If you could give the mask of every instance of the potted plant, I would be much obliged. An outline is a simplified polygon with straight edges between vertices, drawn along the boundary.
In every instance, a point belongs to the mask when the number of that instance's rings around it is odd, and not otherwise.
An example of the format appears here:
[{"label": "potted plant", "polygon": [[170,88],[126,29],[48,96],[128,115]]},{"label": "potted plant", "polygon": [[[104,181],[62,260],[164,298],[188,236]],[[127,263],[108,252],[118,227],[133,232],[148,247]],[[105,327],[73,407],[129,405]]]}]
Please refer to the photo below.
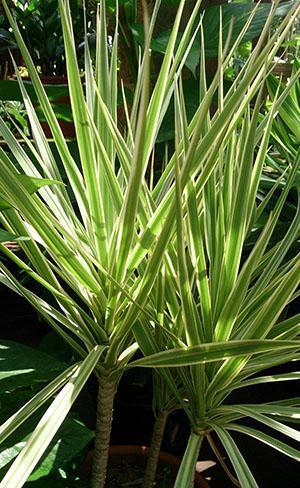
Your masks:
[{"label": "potted plant", "polygon": [[[231,480],[236,486],[258,486],[232,435],[237,432],[250,436],[299,461],[299,452],[288,443],[264,433],[267,427],[299,442],[299,432],[288,424],[299,418],[299,398],[293,398],[258,404],[248,401],[242,404],[233,403],[230,396],[237,390],[270,382],[299,380],[299,372],[268,374],[263,371],[278,365],[289,364],[295,357],[295,353],[287,353],[280,345],[281,340],[289,340],[291,347],[299,348],[298,316],[281,317],[282,312],[290,302],[296,299],[299,282],[299,255],[287,256],[298,234],[300,222],[299,203],[299,180],[300,152],[294,160],[285,184],[270,216],[250,254],[244,256],[242,252],[248,234],[269,200],[268,194],[256,210],[256,195],[270,136],[274,107],[269,114],[265,132],[261,132],[258,121],[259,97],[250,123],[239,138],[233,133],[222,148],[223,171],[218,165],[216,173],[211,175],[202,194],[197,191],[197,182],[190,181],[184,197],[179,183],[185,163],[184,153],[180,159],[180,143],[184,136],[184,108],[180,102],[182,98],[177,94],[176,154],[177,206],[177,231],[174,241],[177,257],[179,281],[174,283],[173,295],[178,296],[178,315],[182,309],[182,322],[172,324],[172,334],[165,334],[165,351],[161,352],[149,334],[147,347],[137,339],[146,357],[135,362],[135,366],[162,368],[173,398],[184,408],[191,423],[191,434],[174,487],[191,486],[194,474],[193,468],[198,457],[202,442],[205,437]],[[232,348],[246,348],[255,340],[267,341],[275,350],[264,353],[208,363],[204,345],[214,343],[216,352],[224,348],[227,352]],[[288,195],[293,188],[298,198],[298,206],[292,222],[285,236],[275,243],[270,241]],[[225,212],[221,202],[226,202],[229,182],[226,178],[230,162],[239,161],[239,165],[231,167],[231,182],[236,181],[237,193]],[[211,195],[206,194],[212,182],[218,190],[212,195],[216,210],[215,220],[211,223]],[[215,437],[220,441],[236,473],[224,462]],[[243,419],[251,419],[259,423],[262,428],[255,428],[243,423]],[[195,355],[195,364],[191,367],[192,357],[190,353],[193,348]],[[184,198],[186,203],[186,222],[183,218]],[[203,364],[199,365],[199,354],[203,354]],[[168,301],[163,306],[168,317]],[[258,142],[259,148],[255,158],[255,147]],[[174,379],[180,377],[180,388]],[[183,348],[187,356],[180,356]],[[189,340],[193,347],[188,351]],[[227,259],[232,260],[229,267]]]},{"label": "potted plant", "polygon": [[[175,487],[190,486],[193,480],[195,463],[198,458],[202,442],[205,437],[231,480],[237,486],[258,486],[231,434],[237,431],[250,436],[299,461],[299,451],[278,439],[265,434],[266,427],[299,441],[299,432],[282,422],[293,423],[299,416],[299,398],[263,404],[248,403],[240,405],[232,404],[230,396],[236,390],[269,382],[299,380],[299,372],[263,375],[264,370],[291,362],[295,356],[280,352],[247,356],[209,364],[203,343],[215,344],[216,350],[245,347],[255,339],[266,340],[280,348],[279,340],[288,338],[297,349],[299,343],[298,316],[282,317],[282,313],[290,302],[296,299],[299,282],[299,255],[289,255],[299,231],[299,181],[300,153],[296,151],[292,157],[290,170],[272,212],[251,252],[242,253],[250,233],[257,224],[278,184],[273,187],[257,207],[257,192],[267,154],[277,100],[283,88],[274,95],[273,105],[264,121],[265,131],[259,123],[259,112],[261,104],[261,94],[257,99],[252,115],[248,120],[238,115],[241,126],[232,131],[228,139],[223,139],[221,153],[212,153],[217,165],[203,186],[201,174],[185,181],[185,171],[190,163],[192,143],[187,142],[188,130],[182,84],[175,92],[175,154],[176,206],[173,213],[177,223],[177,231],[174,236],[178,281],[168,282],[168,288],[173,287],[172,296],[179,297],[173,314],[167,300],[159,306],[166,321],[166,329],[173,332],[165,334],[164,347],[157,347],[150,330],[148,344],[136,337],[146,357],[135,362],[135,366],[163,368],[161,375],[169,389],[169,396],[184,408],[191,423],[191,434],[176,482]],[[295,193],[298,203],[294,217],[284,237],[273,242],[273,234],[284,206],[291,191]],[[285,92],[279,114],[283,113],[298,76],[296,72]],[[218,437],[233,466],[234,476],[224,461],[213,437]],[[247,417],[265,426],[254,429],[242,423]],[[203,145],[217,117],[215,115],[203,131]],[[220,97],[218,110],[225,109],[230,97]],[[190,344],[195,348],[195,365],[191,366],[191,357],[187,349]],[[198,366],[197,347],[203,354],[203,364]],[[201,81],[205,94],[207,90],[203,68]],[[181,358],[179,343],[187,356]],[[171,326],[167,317],[174,315],[174,321]],[[236,189],[235,197],[230,191],[234,185]]]},{"label": "potted plant", "polygon": [[[85,41],[85,94],[82,86],[76,53],[69,2],[60,0],[59,4],[64,42],[72,111],[75,125],[79,162],[71,154],[20,31],[5,3],[6,11],[41,106],[51,130],[59,160],[48,144],[22,80],[18,77],[32,130],[33,142],[25,139],[26,151],[4,123],[0,122],[0,132],[11,152],[7,153],[0,147],[0,171],[1,221],[7,232],[23,239],[19,241],[23,254],[18,256],[0,244],[1,251],[47,290],[49,298],[42,298],[24,285],[0,262],[0,281],[26,298],[45,320],[74,350],[81,359],[72,370],[61,375],[5,422],[0,429],[0,439],[6,438],[52,395],[56,397],[36,427],[27,443],[2,480],[2,486],[11,487],[22,486],[38,462],[90,375],[94,372],[99,382],[99,390],[92,486],[99,488],[105,484],[114,396],[123,372],[128,368],[147,364],[177,367],[179,363],[188,364],[197,377],[204,361],[213,369],[215,361],[245,361],[245,356],[274,351],[291,354],[300,349],[298,341],[254,339],[216,342],[212,335],[203,338],[190,290],[184,280],[191,264],[184,256],[185,237],[182,222],[191,213],[181,193],[187,186],[201,205],[203,191],[206,199],[212,200],[213,179],[222,149],[235,142],[235,129],[244,119],[242,137],[256,138],[248,126],[249,103],[264,82],[267,70],[297,13],[296,7],[290,11],[258,56],[252,55],[219,108],[211,124],[208,119],[211,101],[216,90],[222,91],[222,72],[251,22],[251,17],[230,51],[221,56],[218,73],[207,90],[203,79],[198,109],[190,125],[185,123],[183,102],[176,86],[197,30],[193,31],[194,24],[201,25],[198,16],[200,1],[196,3],[183,35],[178,40],[178,32],[185,1],[181,1],[158,78],[149,94],[150,40],[159,8],[157,1],[150,22],[145,13],[145,45],[130,115],[126,103],[127,133],[121,135],[117,122],[117,27],[111,50],[107,45],[105,2],[101,3],[98,19],[96,65],[94,73],[88,47]],[[177,146],[154,190],[144,175],[153,158],[158,131],[174,93],[176,102]],[[168,368],[161,373],[177,403],[188,412],[195,407],[192,401],[185,407],[179,387],[186,389],[180,369],[174,378]],[[192,435],[189,476],[192,481],[199,439]],[[157,358],[132,359],[139,347],[145,355],[162,349],[162,365]],[[166,296],[167,307],[162,326],[160,297]],[[194,323],[186,336],[187,315],[192,312]],[[265,39],[273,13],[273,9],[262,33],[261,44]],[[260,127],[259,136],[268,126],[271,117],[266,116]],[[201,345],[192,336],[199,325]],[[246,212],[249,225],[253,209],[250,205]],[[177,338],[173,331],[173,324],[183,333]],[[201,245],[199,251],[200,267],[204,263]],[[274,103],[274,110],[278,108],[284,97]],[[179,289],[175,271],[179,265]],[[261,158],[265,149],[261,143]],[[255,178],[252,190],[258,185]],[[183,465],[186,473],[186,456]],[[182,113],[178,116],[178,104]]]}]

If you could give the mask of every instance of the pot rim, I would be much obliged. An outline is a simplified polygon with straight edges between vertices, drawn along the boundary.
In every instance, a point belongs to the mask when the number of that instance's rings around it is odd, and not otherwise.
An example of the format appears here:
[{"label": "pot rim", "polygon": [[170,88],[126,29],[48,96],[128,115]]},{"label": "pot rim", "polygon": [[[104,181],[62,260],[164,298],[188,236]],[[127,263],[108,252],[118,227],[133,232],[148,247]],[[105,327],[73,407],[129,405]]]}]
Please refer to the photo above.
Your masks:
[{"label": "pot rim", "polygon": [[[150,448],[144,445],[121,445],[111,445],[109,449],[109,455],[114,457],[120,456],[121,458],[133,456],[144,458],[147,458]],[[182,460],[178,457],[165,451],[159,451],[159,461],[174,467],[178,469]],[[195,486],[198,488],[209,488],[209,485],[206,479],[200,473],[195,470]],[[87,455],[88,462],[92,463],[92,461],[94,450],[90,450]]]}]

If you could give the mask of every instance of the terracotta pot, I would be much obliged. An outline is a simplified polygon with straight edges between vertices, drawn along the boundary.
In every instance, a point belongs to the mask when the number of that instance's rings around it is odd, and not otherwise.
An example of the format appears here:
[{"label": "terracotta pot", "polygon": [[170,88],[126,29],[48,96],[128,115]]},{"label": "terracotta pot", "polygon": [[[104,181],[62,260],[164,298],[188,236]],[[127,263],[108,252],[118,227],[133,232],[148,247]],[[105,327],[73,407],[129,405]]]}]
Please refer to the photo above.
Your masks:
[{"label": "terracotta pot", "polygon": [[[110,447],[109,454],[109,466],[113,467],[125,461],[129,464],[145,467],[147,458],[149,452],[149,448],[145,446],[129,445],[116,445]],[[180,458],[168,453],[161,451],[159,455],[159,467],[168,467],[170,470],[170,476],[175,479],[178,470],[181,462]],[[89,451],[84,463],[78,471],[79,476],[85,479],[89,478],[91,470],[94,451]],[[200,473],[195,472],[195,481],[194,488],[209,488],[208,482],[204,479]]]}]

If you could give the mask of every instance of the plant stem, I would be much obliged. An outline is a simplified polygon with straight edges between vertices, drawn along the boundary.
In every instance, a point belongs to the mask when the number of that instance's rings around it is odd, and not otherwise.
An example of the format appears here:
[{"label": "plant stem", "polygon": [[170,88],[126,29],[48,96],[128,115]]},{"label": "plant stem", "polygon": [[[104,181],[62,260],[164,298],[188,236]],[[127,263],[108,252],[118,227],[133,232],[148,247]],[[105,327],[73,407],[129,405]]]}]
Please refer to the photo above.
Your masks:
[{"label": "plant stem", "polygon": [[223,459],[222,456],[216,446],[211,435],[212,434],[207,434],[207,439],[210,445],[220,464],[224,470],[226,474],[235,486],[240,487],[240,483],[239,482],[231,473]]},{"label": "plant stem", "polygon": [[108,377],[101,376],[99,382],[96,423],[95,443],[93,465],[92,469],[91,486],[93,488],[104,488],[105,483],[108,461],[110,440],[113,414],[113,405],[116,388],[116,381],[111,381]]},{"label": "plant stem", "polygon": [[160,411],[155,420],[152,436],[150,448],[146,467],[143,488],[152,488],[155,480],[156,473],[159,455],[160,449],[169,412],[165,410]]},{"label": "plant stem", "polygon": [[182,488],[184,487],[189,488],[194,486],[194,481],[196,464],[198,457],[200,449],[204,436],[191,432],[186,449],[175,481],[174,488]]}]

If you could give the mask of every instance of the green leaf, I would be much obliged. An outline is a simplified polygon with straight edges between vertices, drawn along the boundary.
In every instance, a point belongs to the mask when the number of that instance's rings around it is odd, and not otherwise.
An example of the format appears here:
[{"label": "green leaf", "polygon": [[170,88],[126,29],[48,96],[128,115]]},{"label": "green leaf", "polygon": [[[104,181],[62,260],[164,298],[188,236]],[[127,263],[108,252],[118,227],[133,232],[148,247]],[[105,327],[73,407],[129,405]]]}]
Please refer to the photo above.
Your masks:
[{"label": "green leaf", "polygon": [[262,352],[290,349],[300,349],[300,341],[283,341],[261,340],[237,341],[232,340],[228,342],[221,342],[205,344],[184,348],[186,349],[175,349],[162,352],[148,356],[144,358],[132,362],[128,367],[179,367],[216,361],[224,360],[231,357],[246,356]]},{"label": "green leaf", "polygon": [[266,376],[260,376],[247,380],[247,379],[241,382],[231,384],[228,388],[229,390],[242,388],[254,385],[283,381],[300,380],[300,372],[290,372],[292,373],[278,374]]},{"label": "green leaf", "polygon": [[214,429],[221,441],[232,463],[241,485],[244,488],[259,488],[247,464],[237,446],[234,441],[230,435],[227,431],[220,427],[215,427]]},{"label": "green leaf", "polygon": [[89,208],[89,224],[88,233],[97,250],[97,257],[102,264],[107,263],[107,232],[103,212],[103,205],[101,192],[98,191],[98,171],[92,136],[89,126],[89,119],[85,102],[83,88],[80,76],[80,72],[76,55],[76,50],[69,5],[61,0],[59,3],[65,49],[71,104],[74,121],[76,136],[86,188],[86,192]]},{"label": "green leaf", "polygon": [[[28,240],[29,238],[30,237],[22,236],[18,236],[9,232],[4,230],[5,229],[0,229],[0,243],[6,242],[9,241],[17,241]],[[1,209],[1,199],[0,201],[0,211]]]},{"label": "green leaf", "polygon": [[[58,120],[62,120],[68,122],[73,122],[72,110],[71,109],[70,105],[64,104],[58,104],[52,103],[52,107],[55,114]],[[35,111],[40,121],[46,121],[46,118],[42,110],[38,107],[36,107]]]},{"label": "green leaf", "polygon": [[65,368],[65,364],[55,359],[47,354],[40,351],[16,342],[6,340],[2,340],[0,346],[0,392],[11,391],[21,387],[29,386],[35,383],[39,383],[48,381],[52,379]]},{"label": "green leaf", "polygon": [[39,344],[38,348],[39,350],[48,354],[62,362],[69,364],[73,356],[73,352],[69,345],[62,340],[55,332],[48,332]]},{"label": "green leaf", "polygon": [[[230,42],[232,46],[245,24],[254,7],[253,3],[249,2],[245,3],[232,3],[222,5],[222,26],[223,42],[224,44],[228,36],[230,23],[233,17],[234,19],[233,29]],[[216,57],[218,53],[220,6],[217,5],[206,8],[203,21],[203,25],[205,44],[205,53],[207,57]],[[250,26],[244,36],[242,42],[250,41],[260,35],[266,22],[271,6],[266,3],[262,3],[259,7]],[[285,16],[294,4],[294,1],[282,2],[277,8],[273,19],[273,23],[277,22],[280,18]]]},{"label": "green leaf", "polygon": [[[37,467],[29,478],[30,482],[53,473],[70,461],[75,457],[87,446],[94,436],[94,432],[85,427],[80,421],[75,418],[70,417],[65,419],[60,430],[55,436],[46,452],[43,456]],[[34,426],[33,421],[37,422],[40,416],[35,415],[30,421],[25,424],[23,428],[14,435],[14,439],[18,437],[22,439],[22,441],[6,448],[7,443],[5,444],[5,448],[2,443],[2,451],[0,454],[0,468],[2,468],[11,462],[19,453],[25,445],[29,435]]]},{"label": "green leaf", "polygon": [[22,184],[29,193],[32,194],[37,191],[41,188],[45,186],[57,184],[61,185],[65,184],[61,181],[48,179],[46,178],[37,178],[23,174],[19,174],[18,173],[17,178]]},{"label": "green leaf", "polygon": [[64,420],[74,402],[96,365],[103,350],[99,345],[90,352],[85,360],[79,366],[68,382],[57,396],[40,421],[23,449],[6,474],[1,483],[3,488],[21,488],[39,461]]},{"label": "green leaf", "polygon": [[[59,222],[47,206],[41,200],[35,199],[28,199],[28,193],[24,187],[18,180],[17,174],[10,169],[11,163],[7,156],[0,148],[1,155],[0,160],[1,171],[0,172],[0,188],[4,184],[6,199],[16,201],[16,206],[23,216],[29,220],[33,228],[37,231],[40,238],[52,252],[55,256],[59,256],[59,260],[55,261],[57,265],[59,263],[71,274],[73,283],[76,275],[76,281],[88,287],[95,292],[99,294],[99,299],[101,299],[101,286],[99,282],[99,277],[90,264],[90,254],[87,260],[83,264],[82,257],[83,250],[81,250],[81,259],[70,246],[70,242],[63,237],[66,232],[64,221]],[[38,269],[41,262],[41,256],[38,257]],[[7,181],[10,181],[10,186],[7,185]],[[78,240],[75,246],[75,249],[78,245]],[[56,279],[54,284],[58,285]],[[73,212],[73,219],[76,217]],[[60,233],[56,228],[58,226]],[[70,240],[70,233],[68,237]]]},{"label": "green leaf", "polygon": [[[210,392],[218,407],[228,392],[225,388],[245,379],[276,361],[298,359],[300,347],[295,330],[287,341],[269,340],[269,334],[284,306],[293,298],[296,270],[289,274],[296,260],[283,264],[284,248],[297,238],[296,220],[285,241],[264,255],[264,240],[243,276],[245,239],[255,218],[257,186],[268,143],[267,131],[273,115],[256,120],[259,102],[257,97],[279,47],[286,38],[297,13],[294,8],[269,36],[271,17],[264,26],[264,35],[226,94],[222,80],[225,67],[231,60],[251,21],[249,14],[236,44],[226,55],[220,41],[218,71],[210,86],[206,88],[204,54],[201,61],[201,80],[189,123],[190,84],[185,98],[180,87],[177,93],[176,126],[178,130],[175,155],[171,143],[165,151],[164,162],[166,166],[158,182],[149,183],[147,168],[153,174],[154,162],[162,160],[157,151],[158,134],[167,111],[198,33],[200,0],[196,4],[183,34],[178,33],[185,1],[181,1],[159,74],[147,101],[149,49],[141,56],[132,106],[124,102],[127,134],[123,137],[117,110],[117,33],[111,50],[107,43],[107,29],[104,1],[97,22],[96,76],[87,48],[85,52],[86,85],[82,86],[68,0],[60,0],[72,109],[77,135],[76,154],[73,158],[62,134],[53,109],[15,23],[6,8],[15,35],[35,88],[39,102],[53,134],[53,143],[46,142],[34,108],[20,79],[20,85],[35,142],[24,138],[24,147],[1,125],[3,137],[10,151],[0,157],[0,188],[4,198],[15,205],[1,216],[6,229],[21,236],[25,229],[33,238],[32,242],[22,243],[25,258],[8,257],[45,287],[54,299],[45,300],[20,283],[0,261],[0,281],[25,297],[51,326],[83,358],[98,343],[105,344],[105,357],[94,359],[100,373],[105,369],[118,379],[128,366],[167,368],[154,372],[166,382],[155,398],[162,398],[165,385],[171,398],[168,405],[182,405],[193,425],[202,425],[210,406]],[[73,371],[71,380],[65,374],[39,393],[4,424],[2,434],[5,438],[54,394],[56,398],[5,479],[6,486],[16,488],[24,483],[70,407],[79,388]],[[16,176],[20,166],[23,173],[61,180],[59,173],[66,177],[68,189],[75,198],[71,201],[60,187],[45,188],[31,197]],[[240,276],[241,280],[230,300],[241,300],[228,308],[224,318],[227,342],[215,342],[222,335],[223,323],[215,330],[220,311]],[[234,444],[226,437],[237,471],[250,487],[252,479]],[[256,294],[258,280],[271,261],[272,272],[262,292]],[[184,471],[184,484],[192,479],[192,465],[197,446],[195,442]],[[217,286],[221,280],[220,292],[224,284],[225,295],[216,308]],[[138,345],[146,357],[130,364]],[[289,192],[289,183],[277,188],[287,192],[276,207],[277,211]],[[224,258],[225,241],[230,239],[230,259]],[[210,110],[215,96],[218,100],[218,109],[213,115]],[[235,339],[245,330],[250,333],[246,341]],[[274,105],[274,115],[284,98],[281,94]],[[216,377],[221,378],[214,391],[209,391]],[[250,124],[254,98],[258,101]],[[264,331],[263,338],[256,334],[256,327]],[[227,265],[220,280],[220,272],[225,260]],[[153,31],[155,20],[151,20],[149,32]],[[257,166],[255,154],[262,155]],[[160,1],[154,6],[155,18]],[[255,331],[247,329],[256,322]]]},{"label": "green leaf", "polygon": [[[243,415],[243,416],[247,416],[262,424],[279,432],[299,442],[300,442],[300,432],[273,419],[264,414],[262,410],[259,405],[257,409],[255,405],[233,405],[231,410],[229,406],[228,409]],[[295,409],[289,409],[289,415],[288,414],[288,409],[285,409],[287,418],[289,416],[293,418],[300,419],[299,410],[294,408]],[[275,414],[276,409],[276,406],[272,407]],[[268,411],[268,407],[266,410]]]},{"label": "green leaf", "polygon": [[179,469],[174,486],[176,488],[188,487],[193,484],[193,480],[196,463],[199,455],[199,451],[201,444],[202,440],[201,436],[191,432],[189,439],[186,450]]},{"label": "green leaf", "polygon": [[[12,80],[0,80],[0,100],[5,101],[18,101],[23,102],[23,97],[19,85],[18,81]],[[54,101],[59,98],[64,97],[68,95],[68,85],[43,85],[49,99]],[[38,100],[34,87],[33,83],[28,81],[24,81],[24,85],[29,96],[32,102],[37,102]]]},{"label": "green leaf", "polygon": [[[201,50],[200,47],[200,43],[198,39],[195,39],[185,62],[185,64],[195,77],[196,75],[196,69],[199,63],[200,59],[200,54]],[[170,37],[171,31],[167,31],[162,33],[157,37],[152,40],[151,44],[151,48],[154,52],[158,52],[162,54],[166,52],[167,47]],[[142,38],[141,34],[139,30],[139,25],[136,25],[133,30],[135,37],[141,42]],[[178,47],[182,34],[178,35],[177,46]]]},{"label": "green leaf", "polygon": [[[35,89],[37,97],[49,124],[57,149],[62,160],[71,185],[78,202],[79,208],[83,217],[86,218],[86,206],[87,206],[81,172],[79,170],[71,154],[63,135],[57,119],[56,118],[51,105],[41,81],[35,65],[25,44],[18,26],[5,1],[3,3],[6,14],[10,23],[19,48],[21,52]],[[24,100],[25,102],[26,94],[23,83],[16,68],[18,79]],[[39,124],[37,128],[38,129],[42,130]]]},{"label": "green leaf", "polygon": [[[233,30],[231,35],[230,46],[232,46],[241,32],[254,8],[253,3],[249,2],[241,4],[233,3],[222,5],[222,25],[223,45],[228,37],[230,20],[234,18]],[[218,56],[219,31],[220,27],[220,5],[208,6],[205,10],[203,24],[205,55],[210,58]],[[262,31],[270,11],[270,5],[266,4],[262,4],[257,11],[251,24],[244,36],[242,42],[250,41],[259,36]],[[194,75],[200,60],[200,54],[201,50],[200,43],[197,38],[193,44],[186,61],[186,66],[191,70]],[[151,50],[164,54],[170,37],[170,31],[165,31],[151,41]],[[289,11],[294,2],[288,1],[281,4],[276,10],[273,20],[273,24],[281,17],[285,16]],[[132,33],[138,43],[143,44],[143,38],[142,29],[140,24],[134,24],[132,27]],[[182,34],[179,32],[179,39]]]},{"label": "green leaf", "polygon": [[28,479],[28,481],[34,481],[50,474],[63,467],[65,463],[68,463],[84,449],[94,437],[94,432],[90,430],[75,418],[67,418],[63,423],[61,428],[55,436],[46,452],[37,467],[33,472]]},{"label": "green leaf", "polygon": [[2,447],[2,450],[0,454],[0,468],[2,468],[11,462],[20,452],[24,447],[26,443],[26,441],[24,440],[19,442],[13,446],[5,448]]},{"label": "green leaf", "polygon": [[[300,117],[298,107],[298,102],[297,98],[290,93],[281,105],[279,111],[279,116],[283,121],[287,130],[295,136],[295,147],[300,141]],[[267,79],[267,84],[268,90],[273,102],[275,94],[279,86],[280,93],[283,92],[285,85],[273,75],[269,75]]]},{"label": "green leaf", "polygon": [[[27,174],[16,174],[17,179],[24,187],[29,194],[33,194],[41,188],[45,186],[54,185],[58,184],[63,186],[63,182],[55,180],[44,178],[38,178],[26,175]],[[12,205],[4,199],[0,199],[0,211],[6,210],[12,207]]]},{"label": "green leaf", "polygon": [[[182,81],[183,89],[185,97],[185,106],[188,122],[190,122],[195,113],[198,108],[199,104],[199,81],[191,78]],[[174,139],[175,130],[174,121],[174,105],[175,104],[171,103],[168,109],[162,122],[160,130],[158,134],[156,142],[158,143],[168,141]]]},{"label": "green leaf", "polygon": [[300,461],[300,451],[289,446],[283,442],[276,439],[256,429],[236,424],[231,424],[227,426],[227,429],[243,433],[252,437],[288,456],[295,460]]},{"label": "green leaf", "polygon": [[[65,370],[45,387],[33,396],[32,395],[32,391],[28,390],[31,386],[25,390],[23,388],[17,390],[2,392],[1,395],[1,411],[0,409],[1,420],[8,419],[0,426],[0,442],[3,443],[9,436],[11,442],[11,434],[15,435],[15,431],[25,422],[28,427],[27,421],[30,419],[30,425],[33,420],[34,414],[53,396],[65,385],[68,380],[77,369],[79,365],[75,365]],[[12,415],[11,414],[16,408],[20,409]],[[17,436],[21,433],[18,429]],[[23,404],[25,400],[27,403]],[[28,431],[24,433],[27,435]],[[34,425],[30,428],[33,429]]]}]

